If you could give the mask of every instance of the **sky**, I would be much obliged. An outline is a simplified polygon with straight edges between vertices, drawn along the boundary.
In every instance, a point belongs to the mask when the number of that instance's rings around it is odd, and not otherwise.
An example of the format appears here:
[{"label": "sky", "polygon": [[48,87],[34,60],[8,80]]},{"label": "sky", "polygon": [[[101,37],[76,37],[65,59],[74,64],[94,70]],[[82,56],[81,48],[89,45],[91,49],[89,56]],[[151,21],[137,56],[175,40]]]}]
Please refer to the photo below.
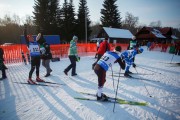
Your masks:
[{"label": "sky", "polygon": [[[148,25],[152,22],[162,21],[161,22],[163,27],[169,27],[180,28],[180,13],[179,15],[180,7],[180,0],[117,0],[116,4],[118,8],[123,21],[125,18],[125,14],[128,12],[135,16],[135,17],[139,17],[139,25]],[[21,19],[25,19],[25,15],[29,15],[33,16],[32,10],[33,12],[34,10],[33,8],[34,4],[34,0],[0,0],[0,18],[3,18],[5,14],[12,16],[14,14],[18,15]],[[100,22],[100,15],[101,17],[100,10],[104,8],[103,7],[102,5],[104,0],[87,0],[87,5],[89,9],[89,13],[91,21],[95,22]],[[79,0],[74,0],[75,11],[77,12],[79,4]],[[60,2],[61,8],[64,1],[65,0],[60,0]]]}]

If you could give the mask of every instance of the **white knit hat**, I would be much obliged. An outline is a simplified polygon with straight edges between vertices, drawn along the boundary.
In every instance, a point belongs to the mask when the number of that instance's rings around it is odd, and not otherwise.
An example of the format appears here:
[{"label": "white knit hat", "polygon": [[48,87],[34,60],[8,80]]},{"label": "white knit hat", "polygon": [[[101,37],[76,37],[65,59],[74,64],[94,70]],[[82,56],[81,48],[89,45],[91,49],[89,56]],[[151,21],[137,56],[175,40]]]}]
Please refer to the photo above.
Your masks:
[{"label": "white knit hat", "polygon": [[78,40],[78,37],[77,36],[73,36],[72,40],[73,39],[74,40]]},{"label": "white knit hat", "polygon": [[136,38],[136,36],[132,36],[132,40],[135,40]]}]

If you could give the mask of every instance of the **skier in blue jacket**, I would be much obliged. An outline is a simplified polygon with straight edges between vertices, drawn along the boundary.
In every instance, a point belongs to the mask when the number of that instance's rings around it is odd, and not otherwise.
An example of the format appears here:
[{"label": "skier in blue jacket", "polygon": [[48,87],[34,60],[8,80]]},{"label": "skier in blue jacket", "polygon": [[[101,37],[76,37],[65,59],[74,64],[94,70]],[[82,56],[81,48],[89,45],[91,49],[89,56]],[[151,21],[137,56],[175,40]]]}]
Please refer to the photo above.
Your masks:
[{"label": "skier in blue jacket", "polygon": [[101,92],[103,92],[103,87],[106,81],[106,73],[109,67],[111,67],[113,64],[118,63],[119,63],[120,66],[123,70],[125,68],[125,64],[122,60],[120,56],[121,48],[120,46],[117,46],[113,52],[110,51],[106,51],[99,61],[96,64],[94,68],[94,71],[98,77],[98,85],[97,96],[97,100],[105,101],[107,100],[107,96]]},{"label": "skier in blue jacket", "polygon": [[135,47],[137,48],[135,48],[131,50],[127,50],[121,53],[122,60],[123,58],[126,64],[124,76],[129,77],[130,77],[132,76],[128,74],[133,73],[129,71],[131,65],[133,65],[134,69],[136,66],[137,65],[133,62],[135,61],[133,60],[136,55],[142,53],[143,52],[143,48]]}]

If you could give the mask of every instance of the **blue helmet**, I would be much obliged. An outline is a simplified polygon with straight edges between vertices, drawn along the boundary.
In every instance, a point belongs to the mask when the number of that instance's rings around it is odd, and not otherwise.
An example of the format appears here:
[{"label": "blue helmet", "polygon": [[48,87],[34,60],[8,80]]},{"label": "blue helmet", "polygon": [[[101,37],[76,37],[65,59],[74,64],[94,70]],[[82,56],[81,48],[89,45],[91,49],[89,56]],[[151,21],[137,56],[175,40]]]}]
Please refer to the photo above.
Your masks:
[{"label": "blue helmet", "polygon": [[143,48],[139,48],[139,52],[142,53],[144,51]]}]

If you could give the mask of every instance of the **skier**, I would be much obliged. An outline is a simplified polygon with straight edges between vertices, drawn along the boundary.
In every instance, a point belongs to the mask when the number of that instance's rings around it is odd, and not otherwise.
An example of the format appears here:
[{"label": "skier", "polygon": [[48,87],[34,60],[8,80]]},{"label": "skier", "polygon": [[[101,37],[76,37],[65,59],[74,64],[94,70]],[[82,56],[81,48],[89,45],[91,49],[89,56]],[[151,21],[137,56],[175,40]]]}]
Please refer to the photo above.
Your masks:
[{"label": "skier", "polygon": [[52,70],[50,67],[50,59],[52,59],[52,55],[50,51],[50,46],[45,40],[42,33],[39,33],[37,37],[36,38],[37,41],[40,41],[38,42],[40,45],[40,50],[42,62],[42,64],[46,69],[46,73],[45,77],[47,77],[51,75],[49,74],[53,71]]},{"label": "skier", "polygon": [[108,42],[108,38],[105,38],[103,42],[101,43],[99,48],[97,52],[97,58],[96,62],[92,64],[92,69],[94,69],[94,67],[99,60],[103,55],[105,52],[110,50],[110,44]]},{"label": "skier", "polygon": [[78,57],[77,50],[77,44],[76,46],[78,38],[77,36],[73,36],[72,40],[70,42],[70,47],[68,52],[68,56],[71,63],[64,71],[65,75],[68,75],[68,71],[72,68],[72,71],[71,76],[76,76],[77,75],[76,70],[76,62],[79,61],[80,57]]},{"label": "skier", "polygon": [[125,64],[122,60],[120,56],[121,48],[120,46],[117,46],[114,51],[115,52],[108,51],[105,53],[97,63],[94,68],[94,71],[98,77],[98,88],[96,96],[97,94],[97,100],[107,101],[105,100],[107,100],[107,96],[101,92],[103,92],[103,87],[106,81],[106,73],[109,67],[112,67],[113,64],[118,62],[121,68],[123,69],[125,68]]},{"label": "skier", "polygon": [[6,65],[5,67],[3,60],[4,62],[3,54],[4,56],[4,52],[2,48],[0,48],[0,69],[2,72],[2,78],[0,78],[0,80],[6,79],[7,78],[5,68],[6,70]]},{"label": "skier", "polygon": [[38,42],[35,40],[34,39],[32,36],[33,35],[27,35],[27,27],[25,24],[24,34],[26,42],[27,45],[30,51],[31,61],[31,69],[29,73],[28,83],[31,84],[37,84],[36,82],[32,80],[32,75],[36,67],[36,81],[39,82],[44,82],[44,80],[40,79],[39,76],[40,60],[40,51]]},{"label": "skier", "polygon": [[126,64],[124,76],[127,77],[133,77],[130,75],[129,74],[133,73],[129,71],[130,66],[131,66],[132,64],[135,69],[136,65],[134,62],[134,57],[138,54],[142,53],[143,52],[143,48],[135,47],[137,48],[135,48],[131,50],[127,50],[122,52],[121,56],[123,60],[124,60]]}]

